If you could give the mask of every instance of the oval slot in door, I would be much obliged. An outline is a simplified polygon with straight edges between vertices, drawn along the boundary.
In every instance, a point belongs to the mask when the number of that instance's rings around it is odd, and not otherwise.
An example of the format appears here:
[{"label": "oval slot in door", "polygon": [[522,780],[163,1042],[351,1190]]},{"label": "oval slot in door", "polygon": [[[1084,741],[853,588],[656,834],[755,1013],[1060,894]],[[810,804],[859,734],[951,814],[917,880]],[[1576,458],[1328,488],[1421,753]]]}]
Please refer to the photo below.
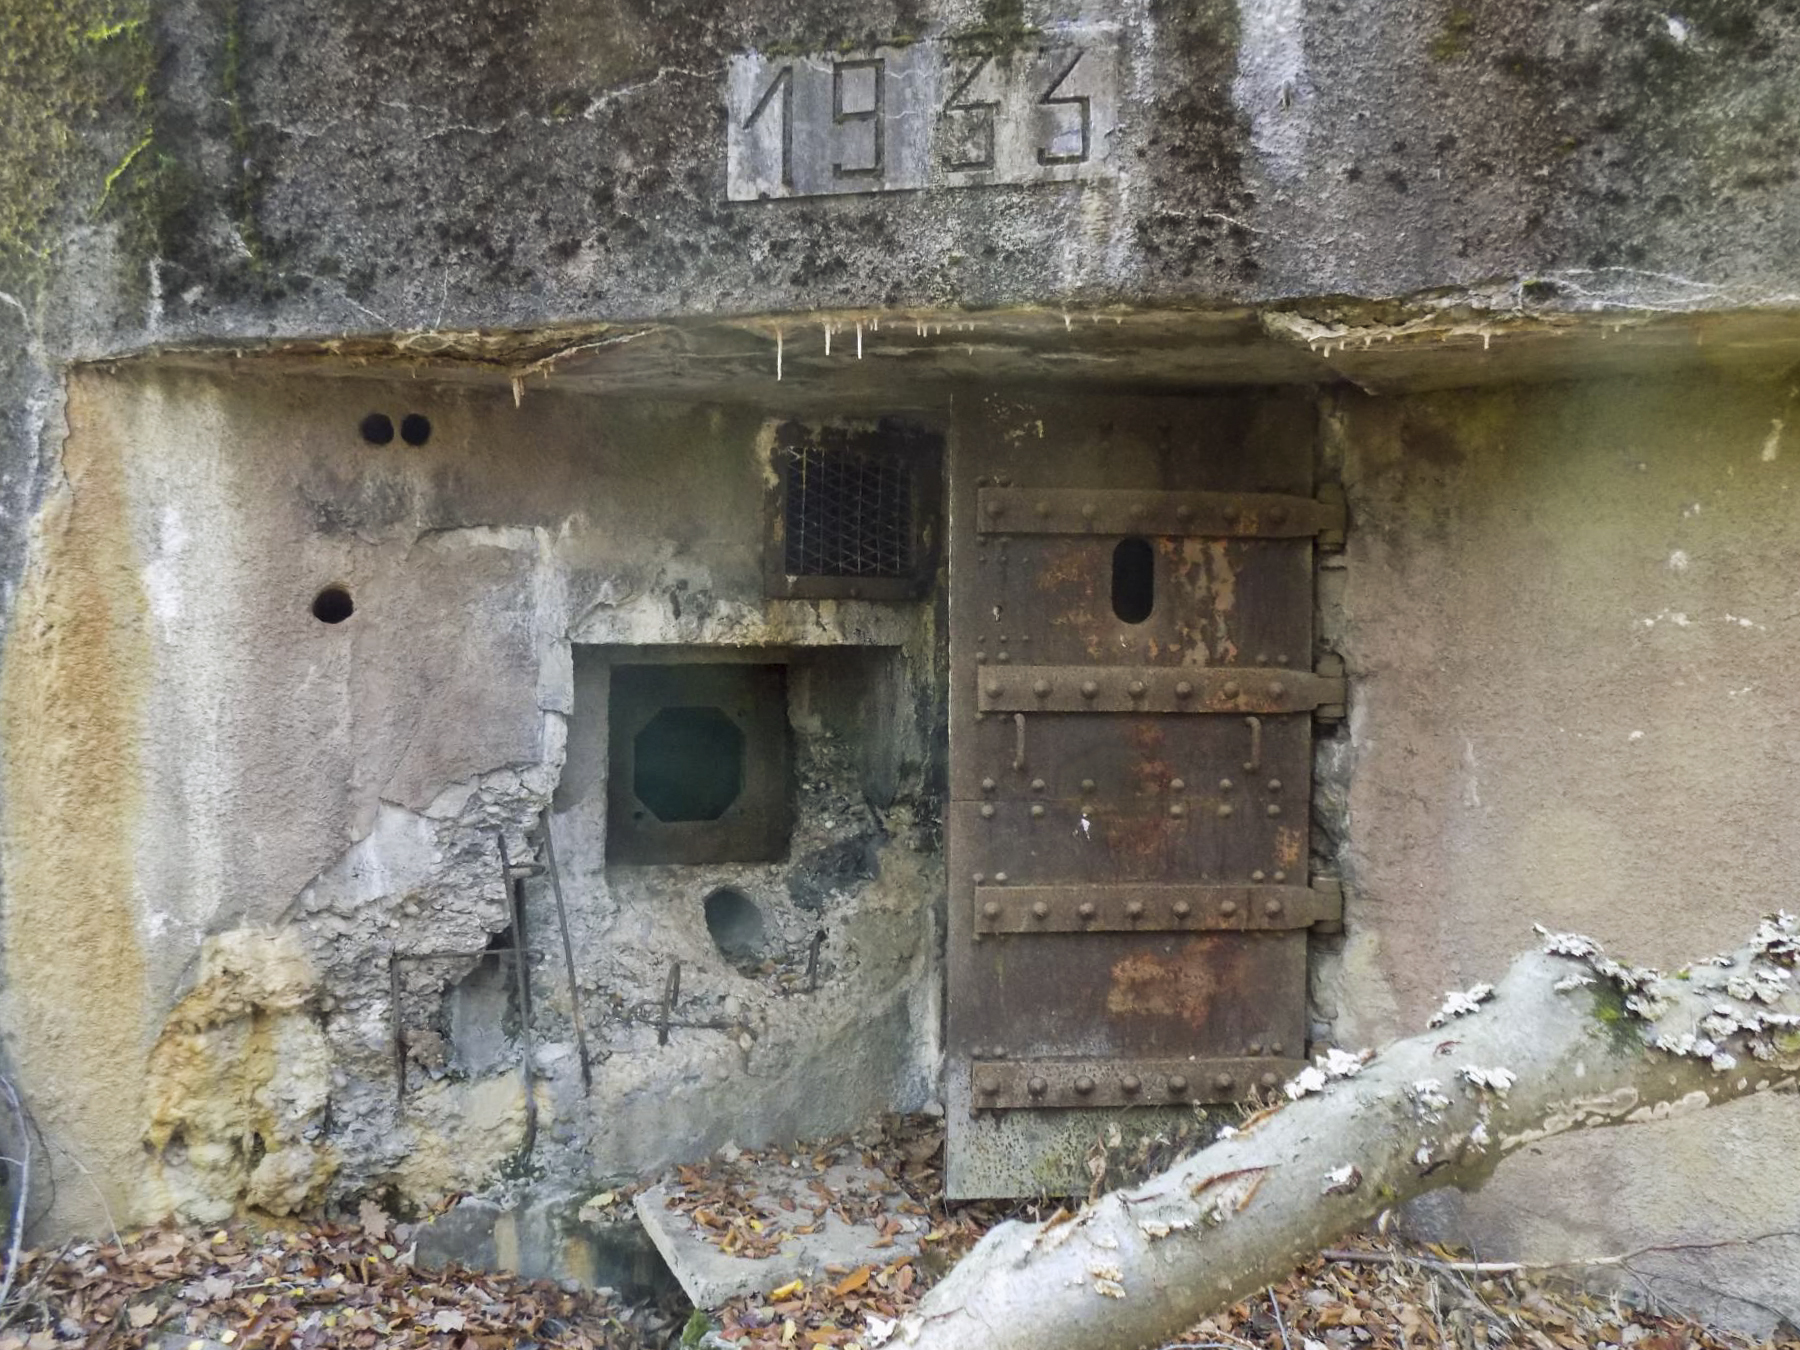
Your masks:
[{"label": "oval slot in door", "polygon": [[1155,553],[1149,541],[1140,537],[1127,537],[1119,542],[1114,549],[1112,568],[1112,605],[1115,615],[1121,622],[1138,625],[1148,619],[1154,607],[1155,591]]}]

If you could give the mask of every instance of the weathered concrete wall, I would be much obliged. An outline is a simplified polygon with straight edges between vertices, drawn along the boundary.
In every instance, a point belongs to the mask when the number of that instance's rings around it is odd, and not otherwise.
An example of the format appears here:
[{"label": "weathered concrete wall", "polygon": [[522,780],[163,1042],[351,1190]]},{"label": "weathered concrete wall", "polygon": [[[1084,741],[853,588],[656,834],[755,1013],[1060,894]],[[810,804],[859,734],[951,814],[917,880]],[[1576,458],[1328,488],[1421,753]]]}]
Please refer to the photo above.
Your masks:
[{"label": "weathered concrete wall", "polygon": [[[70,383],[62,479],[38,515],[5,659],[8,1052],[64,1159],[60,1223],[99,1223],[74,1162],[90,1169],[118,1214],[218,1217],[243,1204],[283,1213],[370,1185],[419,1200],[516,1174],[529,1125],[508,967],[480,954],[507,925],[492,832],[522,854],[536,812],[551,806],[596,1073],[582,1094],[548,892],[533,883],[535,1146],[527,1168],[564,1189],[737,1141],[821,1131],[933,1093],[937,1029],[935,788],[944,701],[936,606],[762,600],[763,495],[773,419],[757,408],[630,401],[566,390],[371,378],[217,375],[147,366],[80,372]],[[1530,942],[1532,921],[1590,931],[1633,959],[1671,963],[1727,944],[1755,915],[1789,901],[1791,780],[1782,679],[1790,661],[1794,384],[1730,370],[1389,396],[1320,391],[1319,460],[1351,497],[1350,547],[1324,570],[1322,637],[1350,663],[1352,720],[1322,747],[1322,853],[1349,882],[1347,935],[1316,950],[1315,1012],[1339,1045],[1378,1044]],[[786,663],[801,803],[790,862],[674,868],[605,865],[606,682],[614,659],[687,659],[710,648]],[[1800,1140],[1789,1112],[1736,1110],[1513,1161],[1485,1195],[1422,1216],[1491,1250],[1584,1255],[1794,1225],[1759,1179]],[[1659,1289],[1691,1305],[1715,1289],[1782,1306],[1791,1253],[1769,1245],[1659,1272]],[[711,944],[698,900],[721,883],[752,896],[775,937],[771,969],[748,977]],[[409,1092],[396,1104],[389,951],[466,952],[464,959],[401,972]],[[369,446],[355,428],[367,411],[430,416],[428,444]],[[656,996],[677,959],[686,991],[671,1046],[656,1045]],[[328,582],[351,591],[353,619],[321,625],[308,606]],[[815,994],[796,981],[817,926],[827,929]]]},{"label": "weathered concrete wall", "polygon": [[[60,1149],[59,1227],[101,1222],[75,1164],[89,1168],[119,1220],[175,1213],[213,1220],[244,1204],[287,1213],[344,1190],[389,1185],[414,1201],[485,1183],[503,1168],[627,1174],[725,1141],[829,1130],[927,1098],[935,1032],[933,915],[939,882],[930,724],[940,667],[932,605],[762,600],[767,425],[755,411],[608,401],[400,382],[230,379],[147,371],[74,379],[62,483],[39,517],[4,664],[7,919],[4,1026],[24,1091]],[[604,726],[605,701],[584,708],[571,653],[580,641],[769,649],[797,662],[789,708],[803,781],[791,863],[748,867],[607,869],[603,773],[557,817],[587,1027],[599,1058],[591,1106],[582,1090],[550,891],[532,883],[536,1147],[530,1151],[510,965],[482,1001],[483,951],[509,923],[494,834],[504,831],[515,856],[560,781],[568,727]],[[789,967],[824,929],[817,990],[734,971],[710,944],[698,903],[721,880],[753,889]],[[644,1019],[672,959],[688,967],[679,1019],[717,1022],[659,1047]],[[426,445],[369,445],[357,430],[369,410],[431,417]],[[406,1100],[397,1102],[390,953],[467,953],[399,967],[400,1025],[414,1054]],[[845,743],[858,708],[894,729],[881,762]],[[348,590],[356,612],[336,625],[313,617],[313,596],[328,584]],[[853,840],[861,865],[820,882],[820,860]],[[869,647],[834,664],[832,645]]]},{"label": "weathered concrete wall", "polygon": [[[920,405],[913,374],[1061,376],[1382,384],[1382,344],[1422,311],[1443,324],[1388,369],[1402,386],[1494,377],[1470,344],[1530,317],[1800,304],[1800,113],[1790,95],[1800,36],[1793,4],[1403,0],[778,1],[738,7],[629,0],[318,0],[264,7],[219,0],[0,1],[0,564],[7,1049],[61,1145],[117,1188],[156,1150],[159,1190],[111,1197],[119,1211],[251,1198],[278,1208],[372,1178],[423,1194],[508,1159],[527,1114],[515,1075],[422,1076],[420,1121],[400,1121],[386,1092],[385,943],[482,944],[506,923],[489,832],[520,834],[552,794],[580,701],[570,644],[866,645],[893,654],[909,693],[938,678],[932,615],[756,598],[757,412],[544,393],[375,380],[282,382],[145,373],[65,377],[72,361],[185,342],[252,348],[267,337],[399,334],[390,349],[478,351],[502,383],[555,341],[466,331],[663,319],[644,367],[693,389],[727,368],[765,382],[817,312],[913,311],[1023,305],[1068,312],[1164,306],[1138,327],[1056,322],[888,352],[880,407]],[[1327,765],[1346,798],[1353,915],[1340,969],[1318,985],[1342,1040],[1375,1040],[1521,945],[1528,917],[1586,927],[1644,958],[1670,959],[1736,936],[1745,914],[1783,900],[1785,757],[1779,742],[1781,500],[1786,386],[1741,387],[1710,381],[1342,401],[1324,448],[1342,459],[1358,522],[1336,618],[1358,685],[1354,739]],[[742,50],[813,51],[957,33],[1003,48],[1072,22],[1117,24],[1123,57],[1116,179],[738,204],[725,201],[725,61]],[[824,997],[894,1050],[854,1091],[917,1096],[930,1049],[928,753],[896,780],[882,866],[827,941]],[[718,1019],[737,973],[717,967],[692,914],[656,925],[654,889],[594,869],[594,817],[556,815],[580,897],[575,936],[588,995],[638,1010],[667,960],[690,962]],[[604,1089],[630,1108],[598,1121],[571,1109],[566,1012],[546,978],[542,1147],[627,1167],[667,1085],[637,1022],[621,1021]],[[715,1032],[671,1054],[697,1118],[751,1081],[765,1103],[800,1100],[809,1063],[841,1062],[790,1002],[736,990],[752,1051]],[[869,826],[825,807],[870,773],[835,757],[831,714],[800,704],[797,746],[830,784],[803,837],[822,850]],[[426,451],[370,451],[350,430],[367,409],[422,404],[438,423]],[[357,619],[325,630],[305,609],[327,581],[351,587]],[[896,741],[933,742],[929,701],[893,699]],[[737,872],[797,938],[786,876]],[[1679,1201],[1651,1186],[1616,1208],[1657,1232]],[[215,1078],[256,1101],[246,1114],[179,1105]],[[1581,1189],[1515,1165],[1526,1206]],[[64,1158],[69,1222],[97,1223],[86,1184]],[[838,370],[812,369],[811,398],[839,396],[857,376]],[[883,993],[856,1009],[843,991],[875,970]],[[822,1121],[770,1106],[759,1129]],[[422,1009],[439,995],[423,975],[403,992]],[[717,315],[767,317],[696,336]]]},{"label": "weathered concrete wall", "polygon": [[[1375,1044],[1422,1021],[1447,990],[1492,977],[1532,941],[1532,923],[1590,933],[1627,959],[1668,969],[1730,946],[1762,913],[1792,904],[1800,847],[1791,823],[1800,786],[1790,677],[1800,650],[1792,559],[1800,554],[1794,383],[1699,375],[1679,380],[1620,380],[1384,399],[1339,396],[1327,426],[1342,460],[1354,524],[1328,620],[1353,672],[1345,867],[1351,916],[1336,985],[1323,993],[1342,1044]],[[1747,1105],[1519,1156],[1468,1205],[1434,1211],[1488,1253],[1525,1250],[1548,1259],[1616,1254],[1653,1241],[1702,1241],[1800,1227],[1800,1196],[1763,1183],[1800,1150],[1800,1116],[1779,1102]],[[1793,1313],[1793,1239],[1688,1263],[1656,1286],[1679,1301],[1729,1289]]]},{"label": "weathered concrete wall", "polygon": [[[887,0],[877,5],[781,0],[748,7],[555,0],[240,5],[204,0],[88,0],[79,18],[17,51],[22,108],[6,169],[40,178],[64,212],[13,224],[14,246],[99,215],[118,242],[71,240],[97,270],[80,283],[130,301],[76,326],[101,344],[162,336],[517,324],[578,315],[617,317],[840,307],[1265,298],[1333,294],[1380,296],[1505,279],[1517,299],[1580,305],[1594,295],[1684,300],[1793,294],[1800,198],[1791,164],[1800,127],[1787,95],[1800,21],[1787,5],[1705,0],[1675,16],[1647,0],[1572,7],[1498,0],[1253,0],[1180,5],[1159,0]],[[1077,22],[1118,24],[1124,56],[1117,181],[735,204],[725,202],[724,62],[738,51],[836,51],[959,33],[1003,50]],[[76,154],[34,155],[33,137],[71,142]]]}]

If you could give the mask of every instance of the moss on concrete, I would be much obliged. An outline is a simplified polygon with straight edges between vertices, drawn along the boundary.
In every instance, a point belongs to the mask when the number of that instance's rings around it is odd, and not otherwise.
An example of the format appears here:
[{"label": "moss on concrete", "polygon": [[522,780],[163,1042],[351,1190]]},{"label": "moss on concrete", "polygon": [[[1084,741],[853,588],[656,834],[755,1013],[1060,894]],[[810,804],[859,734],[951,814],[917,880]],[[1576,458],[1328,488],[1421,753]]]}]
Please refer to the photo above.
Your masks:
[{"label": "moss on concrete", "polygon": [[1591,987],[1593,1014],[1605,1032],[1612,1047],[1616,1052],[1627,1055],[1641,1052],[1645,1046],[1644,1030],[1645,1024],[1639,1016],[1626,1007],[1623,993],[1609,981],[1600,981]]},{"label": "moss on concrete", "polygon": [[1457,7],[1451,9],[1439,30],[1430,43],[1429,51],[1433,61],[1444,62],[1455,61],[1468,54],[1475,25],[1474,16],[1465,8]]},{"label": "moss on concrete", "polygon": [[57,216],[97,215],[119,208],[122,188],[151,152],[153,137],[147,118],[153,57],[149,34],[150,0],[0,0],[0,182],[8,186],[0,196],[0,282],[30,290],[52,251]]}]

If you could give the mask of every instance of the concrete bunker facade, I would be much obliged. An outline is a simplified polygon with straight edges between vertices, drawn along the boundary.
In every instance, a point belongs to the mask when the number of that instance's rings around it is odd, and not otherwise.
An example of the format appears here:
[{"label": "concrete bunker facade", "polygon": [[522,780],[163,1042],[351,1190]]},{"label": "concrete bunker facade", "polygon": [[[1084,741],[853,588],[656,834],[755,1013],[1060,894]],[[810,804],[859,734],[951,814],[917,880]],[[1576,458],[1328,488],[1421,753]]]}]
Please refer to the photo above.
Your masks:
[{"label": "concrete bunker facade", "polygon": [[[1142,665],[1201,684],[1231,667],[1345,681],[1343,700],[1265,710],[1306,728],[1284,798],[1259,768],[1253,812],[1164,768],[1144,791],[1163,823],[1257,819],[1297,840],[1195,885],[1337,883],[1339,914],[1288,929],[1280,1038],[1247,1025],[1214,1058],[1282,1064],[1314,1046],[1378,1044],[1528,943],[1535,919],[1670,965],[1727,945],[1756,914],[1791,902],[1791,662],[1795,368],[1793,179],[1753,173],[1758,147],[1675,136],[1664,106],[1707,78],[1766,93],[1799,41],[1791,17],[1714,15],[1688,39],[1623,3],[1572,18],[1419,8],[1407,34],[1324,7],[898,8],[866,32],[802,5],[735,17],[620,9],[603,32],[571,7],[472,6],[386,89],[363,21],[334,11],[237,19],[152,10],[169,155],[196,175],[188,227],[144,241],[131,221],[69,224],[19,307],[31,336],[6,367],[14,405],[5,664],[5,1036],[10,1065],[61,1160],[55,1227],[299,1212],[366,1191],[418,1206],[463,1189],[570,1211],[589,1190],[721,1147],[832,1132],[894,1109],[973,1119],[994,1039],[959,1039],[953,966],[979,899],[954,855],[984,809],[1056,821],[1060,790],[1024,768],[1028,719],[974,671],[1041,666],[957,608],[1000,563],[981,493],[1143,490],[1204,513],[1210,492],[1342,504],[1341,540],[1305,532],[1301,643],[1254,649],[1253,556],[1158,543],[1255,531],[1119,528],[1101,627],[1189,594],[1215,627]],[[1546,1257],[1793,1227],[1800,1200],[1752,1185],[1800,1141],[1780,1099],[1509,1161],[1489,1192],[1420,1214],[1420,1222]],[[1124,1105],[1017,1111],[964,1161],[968,1188],[1075,1182],[1098,1120],[1168,1120]],[[1671,1298],[1782,1305],[1792,1254],[1775,1245],[1656,1270]],[[1124,1013],[1203,1023],[1214,989],[1110,967]],[[958,749],[993,733],[1020,793],[959,786]],[[243,55],[227,95],[254,153],[225,164],[212,60],[228,41]],[[1647,204],[1732,175],[1735,206],[1689,227]],[[1423,113],[1452,71],[1471,76],[1478,108]],[[544,1267],[592,1273],[564,1215]],[[449,181],[467,201],[400,212],[408,188]],[[320,124],[320,89],[388,120]],[[917,144],[902,92],[955,121]],[[522,40],[530,59],[495,86],[483,60]],[[303,19],[342,39],[302,55]],[[1791,112],[1767,111],[1766,140],[1794,136]],[[1557,81],[1596,80],[1593,111]]]}]

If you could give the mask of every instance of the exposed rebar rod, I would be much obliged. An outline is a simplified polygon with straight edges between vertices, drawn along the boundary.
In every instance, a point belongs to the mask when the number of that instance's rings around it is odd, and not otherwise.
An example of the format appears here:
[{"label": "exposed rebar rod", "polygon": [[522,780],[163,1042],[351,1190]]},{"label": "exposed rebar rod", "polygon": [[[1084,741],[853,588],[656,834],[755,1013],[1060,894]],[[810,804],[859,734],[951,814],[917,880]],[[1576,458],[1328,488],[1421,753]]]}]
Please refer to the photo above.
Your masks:
[{"label": "exposed rebar rod", "polygon": [[408,962],[459,961],[478,963],[488,957],[524,959],[524,955],[516,947],[504,946],[472,951],[451,950],[445,951],[411,952],[389,951],[389,970],[392,1036],[396,1061],[397,1083],[397,1100],[403,1105],[408,1079],[406,1064],[408,1054],[401,1008],[403,988],[399,967]]},{"label": "exposed rebar rod", "polygon": [[525,1130],[518,1154],[520,1164],[529,1159],[534,1147],[537,1124],[537,1110],[534,1091],[534,1055],[531,1028],[532,1007],[528,971],[524,901],[524,879],[515,876],[502,830],[496,830],[504,886],[511,901],[514,932],[514,947],[518,955],[514,962],[516,987],[520,1013],[521,1061],[521,1076],[524,1093]]},{"label": "exposed rebar rod", "polygon": [[681,967],[679,960],[671,963],[665,985],[658,1023],[658,1046],[667,1046],[672,1013],[679,1000],[680,978]]},{"label": "exposed rebar rod", "polygon": [[405,1034],[401,1003],[402,988],[399,970],[399,954],[389,951],[389,977],[394,1050],[396,1065],[396,1097],[397,1111],[403,1106],[407,1080]]},{"label": "exposed rebar rod", "polygon": [[571,1014],[575,1032],[584,1091],[591,1091],[592,1081],[589,1051],[584,1026],[584,1019],[574,960],[566,907],[551,832],[550,810],[545,806],[540,815],[546,862],[552,886],[560,932],[571,1004]]}]

